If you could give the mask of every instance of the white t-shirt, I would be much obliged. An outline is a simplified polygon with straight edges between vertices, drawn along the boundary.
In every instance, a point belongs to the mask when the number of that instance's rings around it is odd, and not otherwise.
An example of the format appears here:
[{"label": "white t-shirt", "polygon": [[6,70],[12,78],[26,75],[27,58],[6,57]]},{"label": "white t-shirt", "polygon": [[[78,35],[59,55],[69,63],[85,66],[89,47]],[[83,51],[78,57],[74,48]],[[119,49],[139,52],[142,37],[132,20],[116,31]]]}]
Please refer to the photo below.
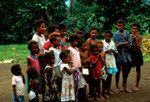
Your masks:
[{"label": "white t-shirt", "polygon": [[54,51],[55,59],[54,67],[59,66],[61,66],[59,65],[63,62],[62,61],[59,57],[59,56],[61,52],[62,51],[58,48],[50,47],[49,51]]},{"label": "white t-shirt", "polygon": [[32,40],[36,41],[38,43],[40,51],[42,51],[42,47],[46,41],[44,35],[42,33],[41,36],[39,36],[36,34],[34,34],[32,38]]},{"label": "white t-shirt", "polygon": [[12,80],[12,86],[15,85],[16,85],[16,94],[19,96],[23,96],[25,92],[25,86],[23,82],[23,79],[21,75],[19,76],[13,75]]}]

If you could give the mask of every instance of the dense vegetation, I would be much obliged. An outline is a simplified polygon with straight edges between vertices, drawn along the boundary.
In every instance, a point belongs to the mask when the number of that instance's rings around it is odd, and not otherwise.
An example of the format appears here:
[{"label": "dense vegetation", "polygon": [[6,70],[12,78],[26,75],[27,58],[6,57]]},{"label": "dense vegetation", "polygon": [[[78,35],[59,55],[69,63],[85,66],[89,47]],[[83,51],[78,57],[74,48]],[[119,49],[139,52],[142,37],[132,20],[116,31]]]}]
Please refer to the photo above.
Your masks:
[{"label": "dense vegetation", "polygon": [[147,0],[69,0],[70,1],[69,7],[64,3],[68,0],[1,0],[0,3],[0,44],[5,44],[24,43],[28,40],[28,36],[33,33],[33,25],[35,21],[36,20],[42,18],[46,20],[47,25],[55,24],[64,23],[67,25],[68,29],[68,34],[70,34],[75,31],[79,29],[83,30],[84,32],[88,32],[90,28],[94,26],[98,28],[100,35],[106,29],[110,29],[114,31],[115,29],[115,24],[116,20],[120,18],[124,19],[127,23],[127,29],[130,30],[130,24],[133,22],[139,22],[142,27],[141,30],[142,34],[148,34],[150,31],[150,3],[145,1],[149,1]]}]

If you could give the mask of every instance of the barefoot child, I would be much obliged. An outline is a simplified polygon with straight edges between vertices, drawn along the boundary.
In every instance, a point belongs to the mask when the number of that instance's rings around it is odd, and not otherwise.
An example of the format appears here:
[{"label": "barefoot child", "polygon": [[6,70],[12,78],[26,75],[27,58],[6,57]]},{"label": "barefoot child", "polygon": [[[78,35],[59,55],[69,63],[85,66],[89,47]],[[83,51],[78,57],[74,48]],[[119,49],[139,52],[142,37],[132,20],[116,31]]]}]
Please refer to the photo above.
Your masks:
[{"label": "barefoot child", "polygon": [[69,50],[65,50],[60,53],[60,57],[62,61],[62,64],[60,66],[60,70],[61,70],[63,74],[62,83],[61,100],[63,102],[68,102],[72,101],[74,102],[75,100],[75,90],[74,83],[73,74],[73,70],[71,66],[71,61],[70,52]]},{"label": "barefoot child", "polygon": [[106,67],[108,72],[108,76],[106,80],[107,85],[106,88],[108,94],[113,94],[112,89],[111,91],[111,87],[112,75],[114,74],[118,71],[116,66],[116,62],[115,58],[114,53],[117,53],[117,51],[114,41],[111,40],[112,35],[111,31],[107,30],[106,30],[104,34],[105,40],[103,42],[104,45],[103,50],[105,51],[105,55]]}]

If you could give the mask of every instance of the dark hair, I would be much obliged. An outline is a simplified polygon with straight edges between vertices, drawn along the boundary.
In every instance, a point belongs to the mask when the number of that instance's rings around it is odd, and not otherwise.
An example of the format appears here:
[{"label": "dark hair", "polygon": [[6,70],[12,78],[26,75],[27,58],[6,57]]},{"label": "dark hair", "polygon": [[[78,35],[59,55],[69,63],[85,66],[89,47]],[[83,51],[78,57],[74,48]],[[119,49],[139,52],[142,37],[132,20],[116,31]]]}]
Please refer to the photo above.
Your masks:
[{"label": "dark hair", "polygon": [[36,44],[38,44],[36,41],[32,40],[31,39],[28,43],[28,50],[31,50],[33,45]]},{"label": "dark hair", "polygon": [[70,56],[70,50],[63,50],[60,54],[59,56],[62,61],[63,61],[63,59],[67,57],[69,54]]},{"label": "dark hair", "polygon": [[48,27],[48,33],[51,33],[55,31],[55,29],[59,29],[59,26],[57,25],[52,25]]},{"label": "dark hair", "polygon": [[112,37],[112,33],[111,30],[106,30],[104,33],[104,34],[109,33]]},{"label": "dark hair", "polygon": [[132,28],[134,26],[138,28],[139,31],[140,29],[140,24],[136,22],[133,22],[131,26]]},{"label": "dark hair", "polygon": [[40,19],[36,21],[35,20],[34,27],[35,25],[35,29],[36,31],[38,27],[39,28],[43,22],[44,23],[45,23],[44,19]]},{"label": "dark hair", "polygon": [[125,25],[125,21],[121,19],[119,19],[118,21],[117,19],[117,24],[123,23],[121,24]]},{"label": "dark hair", "polygon": [[94,48],[98,48],[99,47],[95,44],[94,44],[90,46],[90,52],[92,52],[96,49]]},{"label": "dark hair", "polygon": [[69,42],[72,42],[79,39],[79,37],[78,36],[74,34],[75,35],[71,35],[69,38]]},{"label": "dark hair", "polygon": [[17,76],[20,76],[21,75],[23,79],[23,83],[25,84],[25,80],[24,76],[21,71],[21,67],[20,64],[15,64],[11,66],[11,73]]},{"label": "dark hair", "polygon": [[59,30],[66,29],[66,25],[62,23],[60,24],[59,25]]},{"label": "dark hair", "polygon": [[45,54],[45,63],[47,64],[51,64],[49,65],[54,64],[49,60],[47,59],[55,59],[54,51],[51,51]]},{"label": "dark hair", "polygon": [[57,37],[53,36],[50,38],[50,41],[53,45],[53,42],[57,40]]},{"label": "dark hair", "polygon": [[90,29],[90,33],[92,30],[98,30],[98,29],[94,27]]}]

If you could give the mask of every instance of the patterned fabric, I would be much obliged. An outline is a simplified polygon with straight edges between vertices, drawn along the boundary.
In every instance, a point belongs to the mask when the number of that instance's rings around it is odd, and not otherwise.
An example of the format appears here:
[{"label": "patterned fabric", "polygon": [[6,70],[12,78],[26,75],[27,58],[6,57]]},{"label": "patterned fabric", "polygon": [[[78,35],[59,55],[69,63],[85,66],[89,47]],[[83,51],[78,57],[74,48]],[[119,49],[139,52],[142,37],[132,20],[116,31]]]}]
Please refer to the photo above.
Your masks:
[{"label": "patterned fabric", "polygon": [[[111,74],[116,73],[117,72],[116,61],[115,57],[113,52],[109,52],[111,53],[105,53],[106,66],[108,69],[108,73]],[[110,43],[109,43],[104,40],[103,43],[104,45],[103,50],[106,51],[110,50],[111,49],[115,51],[117,54],[117,51],[114,41],[110,41]]]},{"label": "patterned fabric", "polygon": [[71,69],[68,64],[62,63],[60,66],[60,70],[63,72],[62,85],[61,97],[61,101],[75,101],[75,90],[74,83],[73,74],[71,74],[71,75],[67,73],[64,69],[64,68]]},{"label": "patterned fabric", "polygon": [[[92,66],[91,70],[92,78],[97,79],[101,79],[102,77],[102,65],[103,67],[102,62],[101,60],[98,60],[94,66]],[[97,56],[90,55],[90,61],[92,65],[93,65],[97,58]]]}]

